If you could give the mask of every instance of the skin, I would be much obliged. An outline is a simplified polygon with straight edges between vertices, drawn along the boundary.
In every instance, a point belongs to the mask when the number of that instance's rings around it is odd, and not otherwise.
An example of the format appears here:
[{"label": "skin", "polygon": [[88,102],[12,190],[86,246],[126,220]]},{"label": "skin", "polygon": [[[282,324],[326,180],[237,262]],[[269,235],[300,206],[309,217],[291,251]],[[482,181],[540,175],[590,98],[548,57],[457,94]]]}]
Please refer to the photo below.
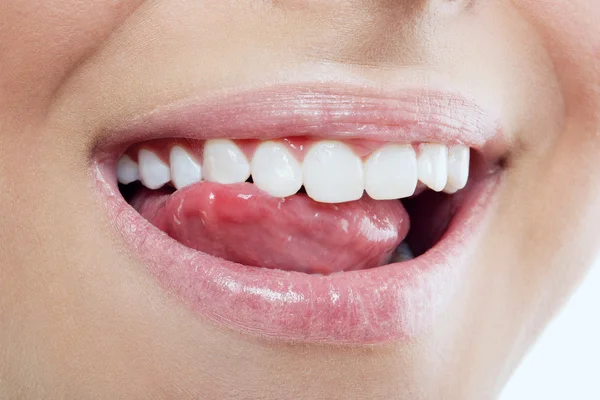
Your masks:
[{"label": "skin", "polygon": [[[275,399],[279,398],[478,399],[495,397],[533,340],[584,277],[599,249],[596,233],[600,215],[600,182],[594,174],[600,166],[600,9],[596,0],[492,0],[484,1],[296,0],[66,1],[3,0],[0,10],[0,325],[0,398],[54,399],[139,398]],[[440,317],[431,328],[409,341],[357,348],[283,344],[241,335],[200,320],[161,289],[115,233],[89,176],[89,160],[94,143],[104,135],[102,128],[159,104],[194,93],[207,93],[285,79],[291,69],[300,68],[311,76],[326,75],[331,65],[382,84],[398,77],[401,70],[427,68],[474,92],[497,108],[511,144],[503,179],[487,228],[445,316]]]}]

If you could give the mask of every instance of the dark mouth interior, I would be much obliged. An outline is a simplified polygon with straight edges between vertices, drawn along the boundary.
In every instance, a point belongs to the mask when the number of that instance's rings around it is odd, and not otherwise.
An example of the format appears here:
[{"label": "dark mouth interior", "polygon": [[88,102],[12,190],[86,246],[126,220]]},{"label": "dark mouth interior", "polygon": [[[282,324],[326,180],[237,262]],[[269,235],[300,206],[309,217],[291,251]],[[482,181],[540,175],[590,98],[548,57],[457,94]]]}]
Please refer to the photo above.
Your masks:
[{"label": "dark mouth interior", "polygon": [[[471,159],[471,173],[468,186],[455,194],[451,195],[442,192],[438,193],[428,189],[417,195],[406,199],[399,200],[410,216],[410,230],[404,241],[410,248],[414,257],[419,257],[431,249],[441,240],[457,212],[461,207],[470,192],[469,188],[490,174],[490,168],[486,168],[481,156],[472,150]],[[118,185],[125,200],[130,204],[135,197],[142,191],[149,191],[141,184],[138,182],[127,185]],[[168,185],[159,190],[162,194],[172,195],[176,191],[172,186]],[[294,196],[307,196],[303,188]],[[251,177],[247,183],[252,183]],[[134,206],[137,210],[139,207]]]},{"label": "dark mouth interior", "polygon": [[406,240],[415,257],[421,256],[436,245],[441,239],[447,230],[449,225],[460,206],[464,197],[459,194],[450,195],[427,190],[417,196],[401,201],[409,214],[411,223],[411,228]]}]

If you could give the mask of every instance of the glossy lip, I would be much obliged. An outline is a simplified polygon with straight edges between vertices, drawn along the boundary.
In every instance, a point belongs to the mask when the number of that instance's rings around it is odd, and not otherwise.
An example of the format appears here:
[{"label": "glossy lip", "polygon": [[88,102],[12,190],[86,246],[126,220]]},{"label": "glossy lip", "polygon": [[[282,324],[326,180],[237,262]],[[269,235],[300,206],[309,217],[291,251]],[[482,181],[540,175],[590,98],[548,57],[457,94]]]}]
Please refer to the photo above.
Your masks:
[{"label": "glossy lip", "polygon": [[228,96],[208,102],[189,100],[160,107],[129,122],[126,126],[113,129],[111,136],[99,142],[93,164],[93,175],[101,195],[105,198],[110,220],[127,244],[166,290],[184,300],[200,317],[241,332],[284,341],[347,344],[372,344],[413,337],[434,323],[460,285],[467,266],[468,256],[474,249],[500,179],[498,173],[468,188],[465,202],[451,223],[443,239],[425,254],[411,261],[367,270],[342,273],[321,277],[300,273],[243,266],[187,248],[154,227],[125,202],[118,189],[115,173],[116,160],[130,144],[155,138],[174,137],[196,139],[222,137],[263,139],[294,136],[353,138],[418,142],[464,143],[478,150],[487,158],[499,158],[507,148],[496,120],[470,100],[453,93],[412,90],[382,95],[357,88],[299,88],[287,86]]},{"label": "glossy lip", "polygon": [[289,85],[269,87],[264,89],[199,98],[186,99],[162,105],[106,129],[110,134],[100,139],[96,147],[107,153],[121,152],[134,143],[155,139],[175,137],[201,140],[222,137],[233,139],[270,139],[302,136],[343,140],[358,139],[412,143],[427,141],[448,144],[464,144],[478,151],[488,160],[497,160],[507,152],[508,144],[504,133],[500,128],[499,116],[479,105],[477,101],[455,92],[435,91],[431,89],[413,88],[384,91],[358,86],[329,84],[325,85]]}]

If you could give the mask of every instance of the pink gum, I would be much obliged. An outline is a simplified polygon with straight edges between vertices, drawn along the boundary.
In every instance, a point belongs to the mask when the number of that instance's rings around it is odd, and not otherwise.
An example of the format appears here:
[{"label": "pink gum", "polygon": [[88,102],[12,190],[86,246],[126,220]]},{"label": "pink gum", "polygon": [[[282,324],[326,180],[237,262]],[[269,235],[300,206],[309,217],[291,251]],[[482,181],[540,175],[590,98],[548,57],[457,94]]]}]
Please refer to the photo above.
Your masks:
[{"label": "pink gum", "polygon": [[[146,149],[151,151],[158,155],[162,160],[168,163],[171,149],[176,146],[180,146],[184,148],[201,163],[203,151],[205,141],[182,139],[158,139],[150,141],[136,144],[128,149],[126,153],[131,159],[137,162],[138,154],[141,149]],[[299,162],[302,162],[308,151],[314,144],[327,139],[286,138],[271,141],[283,144],[289,149]],[[352,139],[352,140],[339,141],[349,146],[359,158],[360,157],[364,160],[377,149],[396,142],[371,141],[367,140]],[[252,140],[232,140],[241,149],[250,162],[259,144],[264,141],[251,139]],[[412,144],[418,155],[418,144]]]}]

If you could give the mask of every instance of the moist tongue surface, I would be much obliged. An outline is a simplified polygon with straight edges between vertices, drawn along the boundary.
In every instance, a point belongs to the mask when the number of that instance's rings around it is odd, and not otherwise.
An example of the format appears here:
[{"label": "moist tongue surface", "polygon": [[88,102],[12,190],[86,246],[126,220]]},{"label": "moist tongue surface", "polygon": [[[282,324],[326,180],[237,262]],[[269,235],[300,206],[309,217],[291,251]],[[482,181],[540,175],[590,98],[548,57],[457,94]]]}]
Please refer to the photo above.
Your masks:
[{"label": "moist tongue surface", "polygon": [[395,249],[408,234],[409,218],[400,201],[375,201],[366,196],[357,201],[339,204],[320,204],[301,193],[285,199],[271,197],[250,183],[227,185],[203,182],[170,194],[158,191],[141,190],[134,198],[131,203],[142,215],[157,227],[188,247],[219,257],[246,265],[268,268],[327,274],[336,272],[371,268],[387,263]]}]

